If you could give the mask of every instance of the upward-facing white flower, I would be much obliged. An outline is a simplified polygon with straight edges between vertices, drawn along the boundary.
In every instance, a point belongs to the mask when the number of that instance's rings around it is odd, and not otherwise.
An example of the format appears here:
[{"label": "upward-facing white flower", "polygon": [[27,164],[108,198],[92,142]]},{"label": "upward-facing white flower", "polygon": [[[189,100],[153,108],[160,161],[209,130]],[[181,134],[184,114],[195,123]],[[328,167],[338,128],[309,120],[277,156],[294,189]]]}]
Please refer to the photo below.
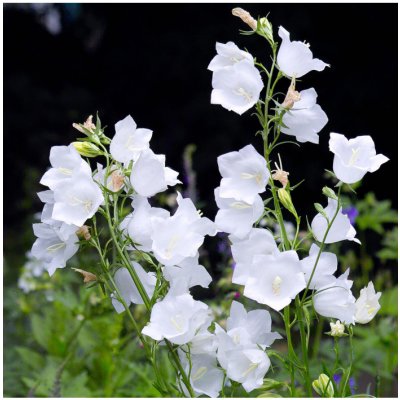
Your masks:
[{"label": "upward-facing white flower", "polygon": [[204,325],[209,324],[211,320],[209,308],[206,304],[199,301],[195,301],[190,294],[186,293],[181,295],[176,296],[169,294],[161,301],[157,303],[153,306],[149,324],[143,328],[142,333],[153,338],[155,340],[161,340],[166,339],[175,344],[181,345],[190,342],[194,337],[197,331]]},{"label": "upward-facing white flower", "polygon": [[244,295],[249,298],[255,300],[261,304],[265,304],[278,311],[287,306],[296,295],[306,287],[305,279],[297,253],[292,250],[279,253],[275,253],[272,255],[258,255],[253,258],[253,265],[249,276],[246,282],[244,290]]},{"label": "upward-facing white flower", "polygon": [[256,67],[247,61],[242,61],[229,67],[218,69],[213,73],[212,84],[213,90],[211,96],[211,104],[220,104],[229,111],[233,111],[241,115],[246,111],[255,105],[259,98],[260,93],[263,88],[263,84],[260,73]]},{"label": "upward-facing white flower", "polygon": [[218,228],[223,231],[232,234],[238,238],[244,238],[251,230],[253,225],[262,215],[264,211],[264,204],[260,196],[256,195],[252,203],[248,203],[244,201],[239,201],[233,198],[222,198],[220,195],[220,189],[219,187],[215,189],[215,199],[219,210],[215,218],[215,223]]},{"label": "upward-facing white flower", "polygon": [[349,140],[343,135],[335,133],[330,134],[329,148],[334,154],[333,170],[338,179],[345,183],[351,184],[361,180],[367,172],[374,172],[379,169],[381,165],[389,160],[388,158],[381,154],[376,154],[375,146],[373,140],[370,136],[359,136]]},{"label": "upward-facing white flower", "polygon": [[281,129],[282,132],[288,135],[295,136],[299,142],[309,142],[317,144],[319,143],[319,138],[318,134],[328,122],[328,118],[326,114],[318,104],[316,104],[317,94],[314,88],[311,88],[300,92],[300,100],[295,102],[292,108],[285,112],[282,120],[284,125]]},{"label": "upward-facing white flower", "polygon": [[[337,258],[334,253],[326,252],[322,252],[319,259],[312,279],[309,286],[310,289],[319,289],[319,288],[330,284],[336,281],[334,274],[337,269]],[[306,282],[308,282],[311,276],[320,249],[316,244],[312,244],[309,252],[309,256],[301,260],[302,269],[305,275]]]},{"label": "upward-facing white flower", "polygon": [[245,285],[248,278],[251,275],[253,267],[253,258],[257,255],[270,255],[279,251],[277,245],[271,232],[266,229],[256,228],[252,228],[248,236],[243,239],[239,239],[232,235],[229,238],[232,243],[231,248],[233,258],[236,264],[233,272],[232,283],[243,285]]},{"label": "upward-facing white flower", "polygon": [[[348,216],[342,213],[342,207],[340,207],[337,215],[329,231],[325,240],[325,243],[333,243],[344,240],[354,241],[360,244],[361,242],[355,238],[356,232],[349,219]],[[328,226],[328,222],[324,216],[318,213],[314,218],[311,224],[312,231],[316,239],[320,242],[322,242]],[[324,211],[330,222],[332,220],[336,212],[337,205],[337,201],[328,197],[328,204]]]},{"label": "upward-facing white flower", "polygon": [[168,218],[152,218],[153,230],[151,235],[152,247],[155,256],[159,262],[167,266],[179,265],[185,258],[197,256],[197,252],[204,240],[205,235],[216,235],[216,229],[214,223],[207,218],[200,216],[192,201],[188,198],[183,199],[180,193],[178,193],[177,201],[178,207],[174,215]]},{"label": "upward-facing white flower", "polygon": [[219,194],[221,198],[233,198],[240,201],[244,201],[248,203],[253,203],[257,194],[264,192],[270,176],[265,159],[255,149],[252,145],[248,145],[240,150],[224,154],[218,157],[218,162],[219,170],[222,176]]},{"label": "upward-facing white flower", "polygon": [[52,215],[53,219],[64,222],[68,224],[73,224],[79,227],[83,225],[86,220],[94,215],[104,200],[101,190],[91,177],[84,174],[75,175],[71,181],[63,183],[62,186],[58,186],[54,193],[54,198],[55,202]]},{"label": "upward-facing white flower", "polygon": [[51,189],[54,190],[57,186],[70,181],[74,175],[85,175],[91,178],[91,170],[89,164],[83,160],[72,144],[68,146],[53,146],[50,151],[50,162],[52,166],[43,176],[40,181],[40,183],[47,186]]},{"label": "upward-facing white flower", "polygon": [[245,51],[239,49],[236,44],[232,42],[228,42],[225,44],[217,42],[216,47],[217,55],[213,58],[208,67],[209,71],[215,71],[221,68],[232,66],[237,63],[242,61],[246,61],[250,63],[250,65],[254,65],[253,58],[251,54]]},{"label": "upward-facing white flower", "polygon": [[319,314],[325,317],[338,319],[347,324],[354,324],[355,308],[355,299],[351,291],[353,281],[347,279],[349,274],[349,269],[347,269],[345,273],[344,273],[332,283],[320,288],[317,293],[313,296],[313,300],[315,311]]},{"label": "upward-facing white flower", "polygon": [[177,179],[178,173],[170,168],[165,166],[165,155],[156,155],[149,148],[141,152],[139,157],[133,166],[130,178],[134,190],[141,196],[150,197],[158,193],[166,190],[168,186],[173,186],[181,182]]},{"label": "upward-facing white flower", "polygon": [[288,77],[293,78],[291,77],[299,78],[313,70],[322,71],[328,64],[318,59],[314,59],[308,44],[298,41],[290,41],[290,33],[280,25],[278,33],[282,40],[282,42],[277,55],[277,63],[281,71]]},{"label": "upward-facing white flower", "polygon": [[376,293],[372,282],[369,282],[368,286],[361,289],[360,293],[360,297],[356,300],[355,307],[355,323],[365,324],[370,322],[374,317],[377,313],[381,307],[378,300],[381,296],[381,292]]},{"label": "upward-facing white flower", "polygon": [[123,163],[129,163],[130,160],[136,161],[142,151],[149,148],[149,143],[152,136],[152,130],[141,128],[138,129],[136,124],[132,117],[129,114],[127,117],[115,124],[115,130],[116,132],[110,144],[110,152],[114,159]]}]

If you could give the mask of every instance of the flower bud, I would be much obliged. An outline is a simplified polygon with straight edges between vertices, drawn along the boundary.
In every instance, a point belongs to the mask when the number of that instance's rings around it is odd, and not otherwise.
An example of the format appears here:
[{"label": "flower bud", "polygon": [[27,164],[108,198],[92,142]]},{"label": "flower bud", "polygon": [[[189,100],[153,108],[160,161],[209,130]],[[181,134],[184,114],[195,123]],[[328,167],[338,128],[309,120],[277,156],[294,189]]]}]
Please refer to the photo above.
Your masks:
[{"label": "flower bud", "polygon": [[73,123],[73,127],[79,131],[80,132],[86,134],[89,132],[92,133],[94,133],[96,126],[93,122],[93,117],[91,114],[83,124]]},{"label": "flower bud", "polygon": [[282,107],[283,107],[289,110],[293,107],[294,103],[300,100],[302,98],[301,97],[299,92],[295,90],[295,78],[293,78],[288,90],[285,98],[283,104],[282,102]]},{"label": "flower bud", "polygon": [[268,19],[266,18],[268,17],[262,17],[264,18],[260,18],[258,27],[257,32],[264,36],[272,43],[274,42],[273,36],[273,32],[272,25]]},{"label": "flower bud", "polygon": [[316,380],[312,381],[312,386],[316,393],[323,397],[327,397],[331,398],[334,397],[334,390],[332,382],[330,378],[325,374],[320,374],[319,378]]},{"label": "flower bud", "polygon": [[285,189],[284,188],[280,188],[279,190],[278,188],[278,196],[281,203],[284,207],[294,215],[297,216],[297,213],[293,205],[290,193]]},{"label": "flower bud", "polygon": [[124,174],[119,170],[114,170],[111,174],[112,189],[114,192],[118,192],[124,185]]},{"label": "flower bud", "polygon": [[92,143],[88,142],[74,142],[72,143],[80,155],[87,157],[95,157],[101,154],[100,150],[97,146]]},{"label": "flower bud", "polygon": [[322,191],[323,194],[329,198],[336,200],[338,199],[336,193],[330,188],[326,186],[325,186]]}]

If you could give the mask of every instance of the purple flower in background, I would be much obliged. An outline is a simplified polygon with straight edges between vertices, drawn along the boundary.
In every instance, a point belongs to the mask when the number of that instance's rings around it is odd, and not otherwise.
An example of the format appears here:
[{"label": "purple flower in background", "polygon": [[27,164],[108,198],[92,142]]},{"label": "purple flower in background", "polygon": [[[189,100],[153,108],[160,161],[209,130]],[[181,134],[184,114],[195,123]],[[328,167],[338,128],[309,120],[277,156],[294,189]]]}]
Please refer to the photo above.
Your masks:
[{"label": "purple flower in background", "polygon": [[352,206],[345,208],[341,211],[346,215],[347,215],[349,219],[351,224],[354,226],[355,224],[355,220],[356,218],[359,214],[358,210],[353,206]]},{"label": "purple flower in background", "polygon": [[[355,379],[352,377],[350,377],[348,383],[352,395],[356,394],[355,393]],[[334,374],[333,377],[333,379],[336,385],[338,386],[340,385],[341,377],[342,379],[342,374]]]},{"label": "purple flower in background", "polygon": [[235,292],[234,297],[236,299],[240,297],[240,292]]}]

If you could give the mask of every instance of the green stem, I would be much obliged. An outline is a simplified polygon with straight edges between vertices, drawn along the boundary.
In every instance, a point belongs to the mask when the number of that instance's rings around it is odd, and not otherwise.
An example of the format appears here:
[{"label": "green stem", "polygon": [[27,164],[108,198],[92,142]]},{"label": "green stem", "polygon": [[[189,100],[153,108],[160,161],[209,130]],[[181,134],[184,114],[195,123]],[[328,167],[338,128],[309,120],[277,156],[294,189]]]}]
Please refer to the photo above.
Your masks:
[{"label": "green stem", "polygon": [[291,396],[295,398],[295,391],[294,366],[293,359],[294,351],[292,343],[290,325],[290,310],[289,306],[288,306],[284,308],[284,322],[287,339],[288,351],[289,364],[289,368],[291,384]]},{"label": "green stem", "polygon": [[318,354],[319,350],[320,342],[322,334],[323,326],[324,326],[324,322],[323,318],[319,318],[314,337],[313,347],[312,358],[316,358]]}]

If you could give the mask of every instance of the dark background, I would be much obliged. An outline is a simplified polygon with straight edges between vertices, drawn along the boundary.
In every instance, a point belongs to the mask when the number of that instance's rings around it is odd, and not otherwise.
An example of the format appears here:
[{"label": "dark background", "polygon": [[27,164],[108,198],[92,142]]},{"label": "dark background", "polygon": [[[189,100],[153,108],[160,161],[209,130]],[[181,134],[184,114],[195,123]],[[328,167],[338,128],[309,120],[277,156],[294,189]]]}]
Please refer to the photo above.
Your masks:
[{"label": "dark background", "polygon": [[[108,135],[113,136],[115,123],[130,113],[139,126],[154,130],[151,146],[156,153],[166,154],[168,166],[182,172],[182,152],[188,143],[198,145],[193,164],[198,176],[199,198],[205,202],[204,214],[213,219],[216,211],[213,190],[220,183],[216,157],[223,153],[239,149],[250,142],[261,151],[261,138],[253,136],[258,127],[249,110],[242,116],[210,104],[211,74],[206,67],[215,54],[215,42],[234,41],[240,48],[246,48],[261,61],[268,64],[270,52],[266,41],[257,36],[241,36],[238,29],[248,29],[239,19],[231,15],[231,4],[73,4],[37,5],[4,5],[4,203],[5,241],[20,233],[24,220],[42,208],[35,195],[41,188],[38,181],[49,165],[48,157],[51,146],[71,143],[77,136],[71,125],[99,111],[103,124],[109,126]],[[299,91],[313,86],[319,95],[318,102],[329,117],[329,123],[320,134],[320,145],[302,144],[301,148],[291,145],[280,148],[285,170],[289,170],[292,184],[306,178],[301,189],[294,193],[295,202],[302,214],[314,215],[313,202],[324,202],[320,189],[327,182],[322,178],[324,168],[331,169],[333,156],[328,149],[329,132],[334,131],[350,137],[366,134],[373,136],[378,153],[387,155],[391,161],[374,174],[367,174],[359,195],[374,189],[378,199],[391,198],[397,205],[397,4],[245,4],[254,17],[269,15],[277,39],[277,28],[282,24],[291,34],[292,39],[310,42],[314,56],[330,64],[332,68],[307,74],[298,86]],[[289,81],[285,80],[279,90],[286,91]]]}]

